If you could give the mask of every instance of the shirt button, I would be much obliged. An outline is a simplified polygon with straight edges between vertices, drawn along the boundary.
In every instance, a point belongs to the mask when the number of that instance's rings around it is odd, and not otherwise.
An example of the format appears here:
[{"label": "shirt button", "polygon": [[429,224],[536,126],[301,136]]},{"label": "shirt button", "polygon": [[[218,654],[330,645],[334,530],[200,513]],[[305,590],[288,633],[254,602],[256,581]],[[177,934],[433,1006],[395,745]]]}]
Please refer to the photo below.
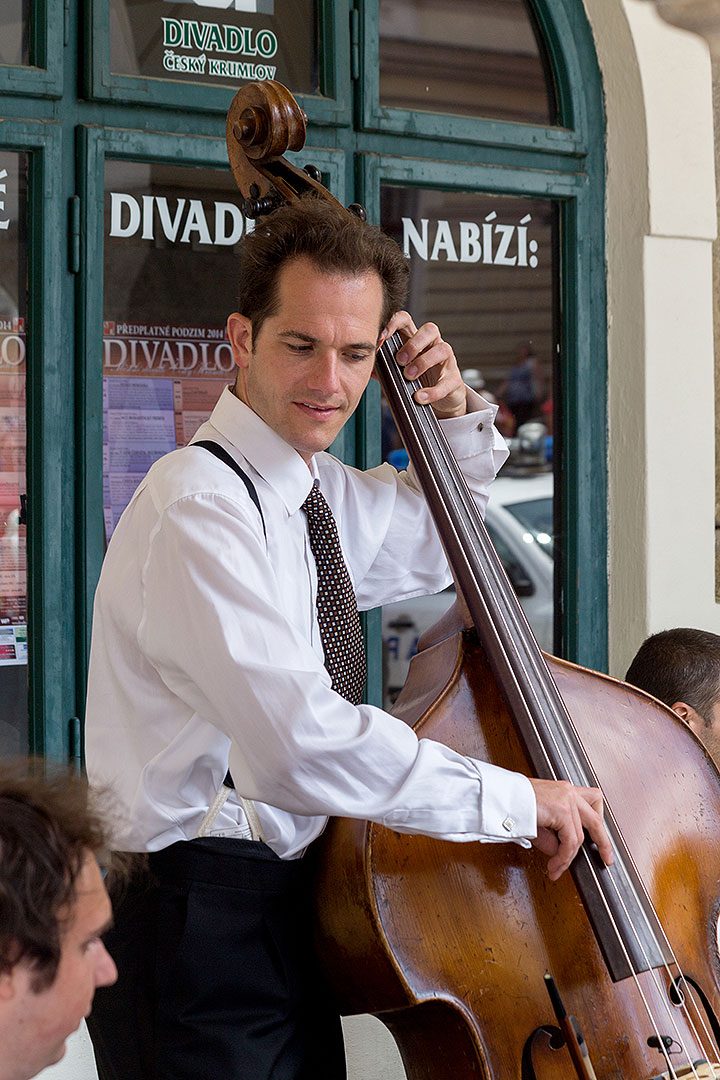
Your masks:
[{"label": "shirt button", "polygon": [[479,422],[477,426],[477,430],[481,432],[484,428],[484,426],[483,422]]},{"label": "shirt button", "polygon": [[508,816],[502,823],[502,827],[510,834],[516,827],[516,822],[512,817]]}]

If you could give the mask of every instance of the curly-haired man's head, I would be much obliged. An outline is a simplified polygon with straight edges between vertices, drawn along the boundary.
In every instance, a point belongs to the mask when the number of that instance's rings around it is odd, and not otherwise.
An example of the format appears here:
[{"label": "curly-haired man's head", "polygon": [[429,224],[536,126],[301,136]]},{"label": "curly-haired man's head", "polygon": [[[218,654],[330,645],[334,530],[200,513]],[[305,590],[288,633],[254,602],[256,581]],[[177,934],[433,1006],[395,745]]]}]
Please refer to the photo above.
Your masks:
[{"label": "curly-haired man's head", "polygon": [[96,987],[114,982],[116,969],[103,944],[102,935],[110,922],[111,910],[97,858],[104,851],[105,839],[101,818],[92,805],[86,783],[66,771],[44,776],[42,763],[0,764],[0,1080],[25,1080],[62,1057],[66,1039],[89,1011]]}]

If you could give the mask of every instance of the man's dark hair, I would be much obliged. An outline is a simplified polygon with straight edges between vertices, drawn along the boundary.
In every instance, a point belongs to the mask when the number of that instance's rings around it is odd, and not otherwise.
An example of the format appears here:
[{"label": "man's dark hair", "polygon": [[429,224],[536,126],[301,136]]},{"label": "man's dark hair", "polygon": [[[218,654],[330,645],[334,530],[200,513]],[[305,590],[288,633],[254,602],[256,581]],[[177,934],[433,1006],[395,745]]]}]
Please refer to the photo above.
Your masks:
[{"label": "man's dark hair", "polygon": [[93,805],[86,782],[68,771],[59,770],[46,776],[44,762],[0,763],[0,974],[9,971],[19,962],[26,962],[33,971],[32,988],[36,993],[52,985],[59,965],[63,930],[75,899],[76,883],[88,853],[97,855],[104,851],[105,835],[102,820]]},{"label": "man's dark hair", "polygon": [[293,259],[308,258],[322,272],[347,276],[360,276],[374,271],[381,279],[384,301],[379,330],[386,325],[392,314],[403,307],[407,294],[409,270],[408,262],[396,242],[376,227],[368,224],[340,206],[314,197],[306,197],[298,202],[279,208],[258,222],[254,231],[246,235],[239,252],[239,312],[251,321],[254,337],[259,334],[263,322],[277,310],[277,278],[283,267]]},{"label": "man's dark hair", "polygon": [[652,635],[641,645],[626,674],[626,681],[652,694],[669,706],[681,701],[691,706],[702,718],[706,725],[710,725],[713,705],[720,699],[720,636],[710,632],[691,628],[675,628]]}]

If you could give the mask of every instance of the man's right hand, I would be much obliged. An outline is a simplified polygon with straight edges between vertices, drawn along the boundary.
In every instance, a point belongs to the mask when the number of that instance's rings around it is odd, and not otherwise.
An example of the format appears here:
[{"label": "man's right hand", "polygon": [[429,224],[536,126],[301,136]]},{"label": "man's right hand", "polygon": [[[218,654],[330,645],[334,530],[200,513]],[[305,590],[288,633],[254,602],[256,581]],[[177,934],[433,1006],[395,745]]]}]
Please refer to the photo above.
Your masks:
[{"label": "man's right hand", "polygon": [[599,853],[606,865],[612,864],[613,858],[611,843],[603,822],[603,795],[599,789],[576,786],[566,781],[543,780],[531,778],[537,804],[538,836],[532,842],[534,846],[550,857],[547,866],[548,875],[552,881],[557,880],[573,861],[584,839],[585,830],[596,845]]}]

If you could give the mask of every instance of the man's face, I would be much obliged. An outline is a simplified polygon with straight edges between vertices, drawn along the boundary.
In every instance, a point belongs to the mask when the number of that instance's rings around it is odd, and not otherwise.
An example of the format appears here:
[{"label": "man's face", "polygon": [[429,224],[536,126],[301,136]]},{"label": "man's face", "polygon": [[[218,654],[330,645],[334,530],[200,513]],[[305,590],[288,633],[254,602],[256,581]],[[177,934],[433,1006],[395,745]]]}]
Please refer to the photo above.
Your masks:
[{"label": "man's face", "polygon": [[718,698],[713,705],[707,718],[696,711],[695,708],[683,701],[674,702],[671,707],[692,730],[699,738],[714,761],[716,766],[720,772],[720,686]]},{"label": "man's face", "polygon": [[[13,1026],[10,1033],[11,1061],[17,1063],[17,1071],[9,1070],[7,1076],[21,1080],[35,1076],[39,1071],[61,1059],[64,1054],[66,1039],[89,1013],[96,987],[113,984],[117,977],[117,970],[100,937],[108,927],[111,917],[111,905],[94,855],[88,854],[76,884],[76,897],[61,939],[61,957],[56,977],[51,986],[37,993],[32,988],[34,971],[21,961],[10,973],[14,985],[13,1008]],[[0,1071],[3,1075],[4,1062],[0,1053]]]},{"label": "man's face", "polygon": [[719,771],[720,769],[720,699],[712,707],[709,724],[705,724],[700,728],[696,728],[696,732],[705,745],[710,755],[713,759]]},{"label": "man's face", "polygon": [[305,257],[286,264],[278,277],[278,305],[275,313],[266,319],[254,341],[249,320],[240,314],[230,315],[228,330],[238,371],[237,395],[308,462],[316,452],[327,449],[356,408],[372,373],[379,334],[383,302],[382,283],[375,272],[355,277],[321,272]]}]

